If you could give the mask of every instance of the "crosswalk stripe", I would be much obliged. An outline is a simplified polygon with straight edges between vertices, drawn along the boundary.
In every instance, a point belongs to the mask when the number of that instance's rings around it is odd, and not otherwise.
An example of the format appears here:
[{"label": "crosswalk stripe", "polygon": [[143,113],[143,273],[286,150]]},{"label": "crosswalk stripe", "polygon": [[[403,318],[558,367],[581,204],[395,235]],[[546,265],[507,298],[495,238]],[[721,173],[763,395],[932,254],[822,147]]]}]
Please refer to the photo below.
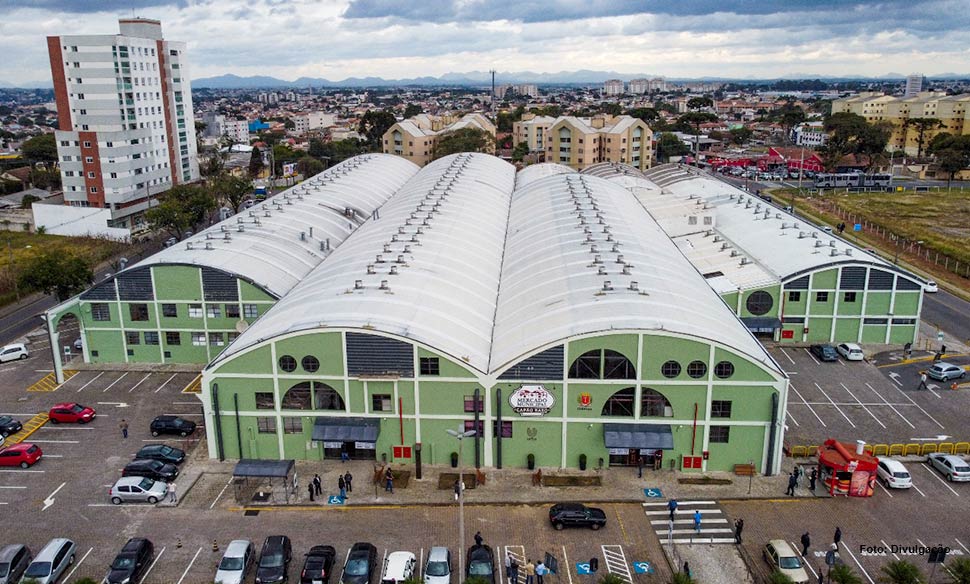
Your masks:
[{"label": "crosswalk stripe", "polygon": [[[716,501],[711,500],[697,501],[692,500],[690,501],[678,501],[678,507],[682,506],[697,505],[717,505]],[[654,506],[667,508],[665,507],[669,504],[666,502],[645,502],[641,506],[647,507]]]},{"label": "crosswalk stripe", "polygon": [[[663,542],[669,541],[682,544],[698,543],[723,544],[735,543],[734,531],[723,511],[714,501],[678,501],[678,506],[674,513],[675,518],[671,523],[669,509],[658,509],[666,503],[656,503],[644,504],[644,512],[658,537]],[[693,528],[694,524],[693,518],[696,512],[702,517],[699,531]]]},{"label": "crosswalk stripe", "polygon": [[[725,524],[728,523],[728,519],[724,518],[705,518],[703,521],[704,524],[716,524],[721,523]],[[674,525],[693,525],[693,519],[678,519],[674,521]],[[669,520],[652,520],[649,522],[653,525],[669,526]]]}]

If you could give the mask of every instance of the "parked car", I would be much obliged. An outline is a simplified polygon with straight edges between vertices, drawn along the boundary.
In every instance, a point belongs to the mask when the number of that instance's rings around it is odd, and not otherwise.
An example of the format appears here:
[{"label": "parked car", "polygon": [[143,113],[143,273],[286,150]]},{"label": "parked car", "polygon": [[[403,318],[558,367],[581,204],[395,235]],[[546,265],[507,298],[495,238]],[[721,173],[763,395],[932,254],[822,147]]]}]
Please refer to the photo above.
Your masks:
[{"label": "parked car", "polygon": [[56,538],[47,543],[34,558],[24,573],[23,579],[42,584],[51,584],[57,582],[71,564],[75,562],[76,546],[74,542],[65,538]]},{"label": "parked car", "polygon": [[22,576],[31,562],[32,558],[32,554],[27,546],[20,544],[11,544],[0,548],[0,584],[15,584],[20,582]]},{"label": "parked car", "polygon": [[111,564],[109,572],[103,580],[101,584],[137,584],[143,577],[151,564],[154,557],[154,544],[146,538],[131,538],[126,543]]},{"label": "parked car", "polygon": [[949,482],[959,482],[970,481],[970,465],[962,458],[956,455],[940,453],[933,453],[928,456],[928,461],[932,467],[945,476]]},{"label": "parked car", "polygon": [[255,551],[253,543],[248,540],[233,540],[229,544],[218,566],[214,580],[214,584],[243,584],[255,558]]},{"label": "parked car", "polygon": [[489,545],[474,545],[468,550],[466,570],[466,579],[473,577],[478,577],[483,578],[493,584],[495,583],[494,568],[494,558],[492,550]]},{"label": "parked car", "polygon": [[912,479],[910,474],[902,463],[897,460],[889,458],[878,458],[877,475],[886,487],[906,489],[912,487]]},{"label": "parked car", "polygon": [[115,482],[110,491],[111,502],[116,505],[129,501],[155,503],[164,499],[167,493],[167,484],[161,481],[157,481],[144,477],[134,476],[130,477],[122,477]]},{"label": "parked car", "polygon": [[336,555],[336,551],[333,546],[325,545],[318,545],[312,547],[305,555],[304,565],[301,571],[300,580],[301,584],[329,584],[334,562]]},{"label": "parked car", "polygon": [[22,428],[22,423],[9,416],[0,416],[0,436],[5,437],[19,432]]},{"label": "parked car", "polygon": [[838,353],[833,345],[823,344],[812,344],[810,348],[811,353],[821,361],[830,362],[838,361]]},{"label": "parked car", "polygon": [[185,458],[185,452],[180,449],[163,444],[157,444],[155,445],[148,445],[141,448],[135,455],[135,460],[157,460],[165,463],[176,464],[181,464]]},{"label": "parked car", "polygon": [[155,418],[151,423],[150,428],[152,436],[157,436],[161,434],[175,434],[184,437],[194,432],[196,428],[196,423],[176,416],[168,415],[163,415]]},{"label": "parked car", "polygon": [[932,378],[941,381],[947,381],[955,379],[961,379],[965,377],[966,371],[962,367],[949,363],[940,361],[936,363],[927,370],[926,374]]},{"label": "parked car", "polygon": [[83,339],[79,337],[79,338],[74,341],[73,346],[76,351],[81,351],[83,348]]},{"label": "parked car", "polygon": [[770,565],[772,569],[777,570],[789,577],[796,584],[805,584],[809,582],[808,576],[797,553],[792,548],[785,540],[776,539],[768,541],[763,550],[763,556],[766,562]]},{"label": "parked car", "polygon": [[412,579],[415,569],[416,563],[416,559],[413,553],[405,551],[396,551],[389,554],[385,557],[381,580],[381,584],[398,584]]},{"label": "parked car", "polygon": [[29,357],[29,353],[26,347],[23,343],[16,343],[14,344],[7,345],[0,348],[0,363],[8,362],[20,359],[26,359]]},{"label": "parked car", "polygon": [[927,293],[937,293],[939,288],[938,289],[938,285],[935,281],[929,280],[923,285],[923,291]]},{"label": "parked car", "polygon": [[156,460],[136,460],[127,464],[122,471],[122,477],[145,477],[153,480],[169,482],[175,479],[178,475],[178,470],[175,465],[166,463]]},{"label": "parked car", "polygon": [[347,558],[340,581],[341,584],[367,584],[372,582],[375,578],[376,573],[377,553],[376,547],[369,543],[363,542],[358,542],[353,545],[348,554]]},{"label": "parked car", "polygon": [[49,419],[52,424],[65,423],[73,423],[84,424],[93,420],[96,416],[96,411],[92,408],[83,406],[74,402],[62,402],[54,405],[49,411]]},{"label": "parked car", "polygon": [[864,358],[864,353],[860,346],[854,343],[842,343],[837,346],[837,351],[843,358],[849,361],[862,361]]},{"label": "parked car", "polygon": [[549,517],[551,524],[558,530],[568,527],[580,526],[581,527],[589,527],[594,530],[598,530],[601,527],[606,524],[606,515],[601,509],[589,507],[576,503],[563,503],[554,505],[550,508]]},{"label": "parked car", "polygon": [[0,466],[18,466],[26,470],[42,458],[42,451],[39,446],[31,443],[18,443],[7,447],[0,452]]},{"label": "parked car", "polygon": [[291,542],[288,536],[277,535],[266,537],[260,553],[255,580],[256,584],[275,584],[288,581],[288,570],[292,557]]},{"label": "parked car", "polygon": [[450,552],[448,548],[440,546],[435,546],[430,549],[427,562],[424,569],[424,584],[451,584],[452,569]]}]

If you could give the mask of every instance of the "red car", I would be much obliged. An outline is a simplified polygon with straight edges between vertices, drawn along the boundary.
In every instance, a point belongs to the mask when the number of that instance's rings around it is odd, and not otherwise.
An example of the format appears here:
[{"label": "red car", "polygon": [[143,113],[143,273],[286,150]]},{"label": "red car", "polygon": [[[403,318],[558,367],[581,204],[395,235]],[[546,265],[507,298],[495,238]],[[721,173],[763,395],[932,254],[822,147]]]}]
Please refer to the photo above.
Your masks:
[{"label": "red car", "polygon": [[19,443],[10,446],[0,452],[0,466],[19,466],[24,469],[28,468],[41,459],[42,455],[42,451],[40,447],[34,444],[26,443]]},{"label": "red car", "polygon": [[66,402],[54,405],[49,412],[50,421],[54,424],[61,423],[75,423],[84,424],[94,419],[96,415],[95,409],[72,402]]}]

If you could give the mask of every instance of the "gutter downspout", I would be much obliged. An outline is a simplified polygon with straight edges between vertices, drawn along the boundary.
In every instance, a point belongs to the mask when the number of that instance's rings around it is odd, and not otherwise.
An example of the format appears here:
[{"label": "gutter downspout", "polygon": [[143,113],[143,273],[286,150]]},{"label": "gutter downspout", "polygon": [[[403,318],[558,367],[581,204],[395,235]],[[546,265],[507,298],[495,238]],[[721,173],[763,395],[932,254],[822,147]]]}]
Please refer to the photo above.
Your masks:
[{"label": "gutter downspout", "polygon": [[480,388],[476,387],[474,391],[475,430],[474,439],[475,437],[475,469],[481,469],[481,436],[482,432],[479,431],[480,423],[480,411],[479,404],[481,403]]},{"label": "gutter downspout", "polygon": [[766,476],[771,476],[774,463],[774,456],[775,446],[778,423],[778,412],[779,402],[778,393],[772,393],[771,416],[771,422],[768,441],[767,461],[762,473]]},{"label": "gutter downspout", "polygon": [[235,420],[236,426],[237,445],[239,450],[239,459],[244,458],[243,454],[241,434],[241,426],[239,409],[238,402],[238,393],[234,393]]},{"label": "gutter downspout", "polygon": [[212,388],[213,417],[216,433],[217,454],[220,462],[225,461],[223,438],[221,428],[221,420],[218,396],[218,383],[213,383]]},{"label": "gutter downspout", "polygon": [[502,418],[502,392],[501,388],[496,388],[496,422],[498,431],[496,434],[496,469],[502,469],[502,431],[503,427]]}]

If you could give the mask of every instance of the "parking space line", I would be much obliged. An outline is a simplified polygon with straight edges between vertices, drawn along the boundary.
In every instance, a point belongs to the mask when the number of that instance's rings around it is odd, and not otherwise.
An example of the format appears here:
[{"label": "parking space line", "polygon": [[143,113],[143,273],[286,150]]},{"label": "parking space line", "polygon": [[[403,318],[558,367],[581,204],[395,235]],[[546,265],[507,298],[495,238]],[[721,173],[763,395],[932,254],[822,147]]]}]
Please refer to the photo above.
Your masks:
[{"label": "parking space line", "polygon": [[789,386],[802,401],[802,402],[809,410],[818,420],[823,427],[827,427],[827,426],[817,413],[808,403],[797,389],[789,381]]},{"label": "parking space line", "polygon": [[796,365],[796,363],[788,354],[783,347],[780,352],[790,361],[792,365]]},{"label": "parking space line", "polygon": [[[423,546],[419,553],[418,576],[418,581],[423,583],[423,577],[422,572],[424,563],[423,556]],[[500,580],[499,584],[502,584],[501,579],[501,570],[499,570],[500,576]]]},{"label": "parking space line", "polygon": [[921,496],[926,497],[926,494],[921,490],[917,487],[915,483],[912,483],[912,488],[914,488]]},{"label": "parking space line", "polygon": [[93,547],[90,547],[89,549],[82,557],[74,566],[74,567],[67,575],[64,579],[66,581],[70,581],[70,578],[90,554],[93,550]]},{"label": "parking space line", "polygon": [[32,443],[45,444],[77,444],[81,441],[73,440],[52,440],[40,439],[32,440]]},{"label": "parking space line", "polygon": [[849,394],[868,414],[884,429],[886,429],[885,424],[868,409],[849,388],[845,384],[840,382],[840,384]]},{"label": "parking space line", "polygon": [[[506,556],[509,556],[521,567],[517,574],[516,582],[509,582],[509,584],[518,584],[525,581],[525,572],[524,568],[527,559],[525,555],[525,551],[524,546],[518,545],[504,546]],[[519,551],[510,551],[510,548],[514,548]],[[504,566],[504,560],[503,562],[503,568]]]},{"label": "parking space line", "polygon": [[845,550],[850,556],[871,584],[876,584],[875,582],[856,557],[851,551],[851,546],[844,539],[843,541]]},{"label": "parking space line", "polygon": [[571,571],[569,568],[569,563],[567,554],[566,549],[564,545],[562,545],[564,564],[568,578],[568,584],[572,584]]},{"label": "parking space line", "polygon": [[855,430],[856,426],[852,421],[831,398],[820,386],[818,383],[813,383],[825,397],[836,409],[851,426]]},{"label": "parking space line", "polygon": [[628,584],[633,584],[633,579],[621,545],[601,545],[601,551],[602,551],[607,570],[610,574],[615,575]]},{"label": "parking space line", "polygon": [[107,392],[108,390],[119,382],[126,377],[129,373],[130,372],[126,372],[116,380],[106,387],[103,391],[103,392]]},{"label": "parking space line", "polygon": [[173,379],[177,376],[177,372],[176,374],[174,374],[170,377],[160,386],[155,390],[154,389],[154,393],[158,393],[160,391]]},{"label": "parking space line", "polygon": [[891,551],[891,547],[884,541],[886,540],[880,540],[884,547],[886,549],[890,550],[890,552],[894,557],[899,562],[900,558],[896,553]]},{"label": "parking space line", "polygon": [[[47,471],[41,470],[17,469],[0,469],[0,473],[44,473]],[[48,455],[44,455],[45,457]]]},{"label": "parking space line", "polygon": [[891,498],[893,498],[893,496],[888,489],[883,486],[878,480],[875,480],[876,484]]},{"label": "parking space line", "polygon": [[147,580],[148,576],[155,566],[159,560],[165,552],[167,548],[163,547],[160,552],[156,555],[154,560],[149,567],[139,582],[144,582]]},{"label": "parking space line", "polygon": [[[178,581],[177,584],[182,584],[186,576],[194,563],[200,554],[203,548],[200,546]],[[349,555],[349,549],[348,552]]]},{"label": "parking space line", "polygon": [[969,554],[970,554],[970,548],[963,544],[959,539],[955,538],[954,539],[957,543],[961,547]]},{"label": "parking space line", "polygon": [[151,373],[149,373],[128,390],[130,394],[132,392],[145,381],[151,377]]},{"label": "parking space line", "polygon": [[951,487],[947,483],[944,479],[938,476],[937,472],[928,466],[924,464],[918,464],[923,468],[948,489],[956,496],[960,496],[958,492],[957,492]]},{"label": "parking space line", "polygon": [[815,363],[818,366],[820,366],[820,362],[817,360],[808,348],[803,349]]},{"label": "parking space line", "polygon": [[216,504],[232,482],[233,479],[230,479],[216,497],[210,505],[209,510],[213,509]]},{"label": "parking space line", "polygon": [[786,414],[791,420],[795,425],[800,427],[800,425],[794,417],[790,412],[791,411],[786,411]]},{"label": "parking space line", "polygon": [[86,383],[81,386],[76,392],[80,392],[84,389],[90,385],[99,378],[104,375],[105,372],[101,372]]},{"label": "parking space line", "polygon": [[942,429],[946,429],[943,425],[930,415],[930,414],[899,388],[897,386],[896,390],[901,394],[911,403],[915,406],[921,411]]},{"label": "parking space line", "polygon": [[28,487],[24,486],[0,486],[0,489],[25,489]]},{"label": "parking space line", "polygon": [[[811,561],[802,561],[803,565],[809,568],[816,580],[818,578],[818,574],[811,565]],[[798,550],[799,546],[793,541],[789,541],[790,545],[792,546],[792,550]]]},{"label": "parking space line", "polygon": [[896,409],[896,407],[887,400],[874,388],[867,382],[864,384],[871,390],[905,422],[911,429],[915,429],[915,426],[904,416]]}]

